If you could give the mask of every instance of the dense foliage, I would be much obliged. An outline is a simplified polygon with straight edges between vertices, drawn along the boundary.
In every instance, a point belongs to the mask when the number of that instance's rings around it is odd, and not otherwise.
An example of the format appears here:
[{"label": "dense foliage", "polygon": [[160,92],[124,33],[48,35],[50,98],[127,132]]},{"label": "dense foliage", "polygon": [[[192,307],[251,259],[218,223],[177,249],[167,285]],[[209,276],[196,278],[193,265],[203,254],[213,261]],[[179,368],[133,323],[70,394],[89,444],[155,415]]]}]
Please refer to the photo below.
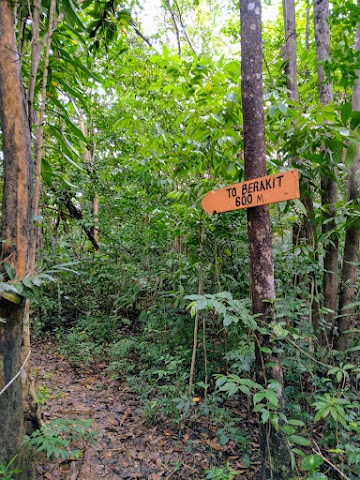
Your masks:
[{"label": "dense foliage", "polygon": [[[323,257],[331,235],[320,229],[328,213],[321,203],[320,180],[324,172],[337,181],[336,236],[342,250],[347,229],[359,223],[359,202],[346,200],[348,171],[355,157],[360,117],[350,104],[359,58],[352,45],[360,12],[353,1],[332,1],[330,13],[331,59],[324,67],[334,86],[334,101],[326,106],[320,104],[317,86],[315,44],[308,1],[301,1],[297,7],[299,103],[289,99],[282,49],[284,38],[281,8],[276,21],[264,23],[264,76],[268,174],[290,168],[294,158],[301,175],[312,187],[301,192],[311,196],[315,208],[312,218],[301,200],[271,205],[277,298],[274,302],[275,322],[262,325],[250,311],[250,280],[245,210],[214,216],[205,215],[200,205],[206,191],[240,181],[244,177],[240,79],[238,2],[179,1],[162,3],[165,20],[148,39],[141,31],[141,3],[57,0],[56,19],[47,66],[43,50],[36,74],[33,129],[36,149],[40,134],[43,138],[41,165],[42,190],[39,210],[35,219],[37,248],[36,272],[12,287],[18,294],[31,297],[33,334],[41,338],[50,333],[57,335],[60,351],[75,368],[107,359],[109,375],[123,379],[141,397],[143,417],[150,425],[169,417],[174,424],[198,424],[211,417],[220,445],[234,440],[247,459],[249,432],[239,430],[235,404],[246,410],[250,398],[251,415],[287,432],[292,447],[295,479],[357,479],[360,471],[359,356],[358,321],[354,323],[352,340],[345,351],[337,351],[321,343],[313,325],[314,303],[320,308],[320,324],[327,312],[322,291]],[[267,348],[282,353],[287,400],[285,413],[279,411],[276,381],[265,389],[253,379],[254,349],[259,334],[269,337]],[[31,77],[33,25],[27,4],[15,5],[24,84],[27,89]],[[40,13],[40,41],[49,31],[50,0],[42,1]],[[234,478],[225,462],[205,474],[209,478]],[[310,221],[316,233],[316,242],[307,242],[301,226]],[[194,379],[191,371],[194,343],[197,351]],[[194,338],[194,321],[199,323],[198,338]],[[358,316],[358,296],[351,302]],[[44,107],[44,128],[38,120]]]}]

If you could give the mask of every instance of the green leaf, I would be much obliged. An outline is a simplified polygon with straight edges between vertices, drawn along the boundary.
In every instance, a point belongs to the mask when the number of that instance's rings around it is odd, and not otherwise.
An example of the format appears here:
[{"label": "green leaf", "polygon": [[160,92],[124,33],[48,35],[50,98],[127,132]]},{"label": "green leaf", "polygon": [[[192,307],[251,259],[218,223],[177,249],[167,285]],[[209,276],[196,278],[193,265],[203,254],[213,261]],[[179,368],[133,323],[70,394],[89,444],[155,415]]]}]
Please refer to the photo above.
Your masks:
[{"label": "green leaf", "polygon": [[32,289],[33,287],[33,282],[31,278],[27,277],[22,280],[23,285],[24,285],[29,288]]},{"label": "green leaf", "polygon": [[43,283],[43,282],[39,277],[35,276],[33,276],[32,279],[32,283],[37,286],[40,287]]},{"label": "green leaf", "polygon": [[235,394],[238,393],[239,388],[235,383],[231,382],[228,382],[219,388],[220,391],[224,391],[225,392],[230,396]]},{"label": "green leaf", "polygon": [[281,430],[285,432],[287,435],[291,435],[295,433],[295,428],[289,425],[283,425],[281,428]]},{"label": "green leaf", "polygon": [[79,187],[76,185],[70,182],[62,176],[61,178],[60,176],[60,181],[66,186],[71,188],[75,190],[79,190]]},{"label": "green leaf", "polygon": [[66,19],[72,27],[75,23],[76,24],[84,31],[82,32],[86,32],[87,30],[78,16],[72,0],[62,0],[64,15]]},{"label": "green leaf", "polygon": [[239,322],[239,318],[235,316],[227,314],[225,314],[224,317],[223,321],[223,325],[226,327],[230,326],[232,324],[236,324]]},{"label": "green leaf", "polygon": [[58,150],[63,151],[68,157],[72,157],[73,153],[73,149],[68,147],[67,143],[65,140],[63,132],[58,128],[50,124],[49,128],[52,133],[56,138],[61,146],[62,147],[55,150],[60,151]]},{"label": "green leaf", "polygon": [[351,116],[352,110],[352,104],[350,103],[343,103],[341,106],[341,119],[344,126],[346,126],[348,121]]},{"label": "green leaf", "polygon": [[245,385],[246,385],[250,388],[254,389],[255,390],[259,390],[263,388],[261,385],[249,379],[243,378],[240,379],[240,384]]},{"label": "green leaf", "polygon": [[293,447],[292,449],[291,447],[291,452],[293,452],[295,454],[301,456],[299,457],[303,457],[307,455],[301,450],[297,448]]},{"label": "green leaf", "polygon": [[195,310],[197,311],[201,310],[205,310],[208,306],[208,301],[205,299],[200,299],[202,300],[197,300],[195,303]]},{"label": "green leaf", "polygon": [[261,351],[267,354],[271,354],[272,353],[272,349],[268,347],[263,347],[262,346]]},{"label": "green leaf", "polygon": [[251,393],[250,389],[247,386],[243,385],[239,385],[239,387],[238,387],[240,391],[247,395],[250,395]]},{"label": "green leaf", "polygon": [[318,472],[314,472],[308,477],[304,480],[329,480],[329,476],[328,478],[325,474]]},{"label": "green leaf", "polygon": [[65,159],[76,168],[81,171],[85,173],[85,170],[73,160],[72,156],[74,155],[80,158],[79,155],[64,134],[56,127],[50,126],[49,128],[57,139],[59,143],[61,148],[57,149],[57,151],[60,151]]},{"label": "green leaf", "polygon": [[343,136],[348,137],[350,135],[350,131],[346,128],[345,127],[341,127],[339,130],[339,133]]},{"label": "green leaf", "polygon": [[262,423],[266,423],[269,419],[270,415],[270,412],[267,410],[263,410],[261,413],[261,419]]},{"label": "green leaf", "polygon": [[278,105],[277,104],[279,110],[284,114],[288,113],[287,112],[287,105],[285,103],[281,102],[279,102]]},{"label": "green leaf", "polygon": [[51,187],[53,187],[53,177],[56,176],[50,164],[44,159],[42,159],[41,168],[41,173],[42,177],[45,182],[45,183]]},{"label": "green leaf", "polygon": [[331,412],[331,410],[329,406],[325,406],[326,404],[325,405],[324,403],[324,407],[320,408],[314,418],[314,422],[316,423],[320,420],[327,417]]},{"label": "green leaf", "polygon": [[[326,140],[325,143],[327,147],[331,152],[331,155],[334,162],[337,165],[342,162],[343,148],[343,142],[331,137],[331,138]],[[345,131],[349,134],[351,133],[346,129],[339,128],[339,133],[341,133],[340,130],[344,130],[343,136],[347,136],[348,135],[344,135]]]},{"label": "green leaf", "polygon": [[227,382],[227,377],[224,375],[220,375],[216,380],[216,387],[219,387],[223,385]]},{"label": "green leaf", "polygon": [[77,169],[83,172],[85,172],[85,170],[69,156],[63,152],[62,152],[65,160],[72,165]]},{"label": "green leaf", "polygon": [[301,464],[302,468],[307,471],[315,470],[324,463],[324,461],[322,457],[316,454],[312,455],[309,455],[302,459]]},{"label": "green leaf", "polygon": [[219,116],[213,113],[210,114],[210,115],[216,122],[221,123],[221,120]]},{"label": "green leaf", "polygon": [[2,297],[11,302],[15,304],[20,304],[21,302],[21,297],[19,294],[10,292],[11,291],[3,291],[1,294]]},{"label": "green leaf", "polygon": [[294,205],[300,212],[302,214],[305,216],[307,215],[307,211],[306,208],[302,202],[298,199],[297,199],[292,200],[292,201]]},{"label": "green leaf", "polygon": [[4,267],[7,275],[10,280],[13,280],[15,277],[15,273],[13,269],[9,263],[7,262],[3,262]]},{"label": "green leaf", "polygon": [[209,306],[213,307],[218,314],[225,314],[226,312],[226,308],[224,304],[216,300],[210,299],[208,301]]},{"label": "green leaf", "polygon": [[356,155],[357,146],[357,142],[350,140],[346,150],[345,164],[347,169],[349,170],[353,163],[355,159]]},{"label": "green leaf", "polygon": [[0,292],[2,291],[6,291],[17,294],[18,292],[17,288],[13,285],[15,284],[4,283],[6,282],[0,282]]},{"label": "green leaf", "polygon": [[305,425],[303,421],[294,419],[291,419],[288,421],[289,425],[298,426],[303,426]]},{"label": "green leaf", "polygon": [[92,78],[101,84],[102,83],[102,79],[94,72],[93,72],[88,68],[77,58],[72,58],[63,50],[61,50],[61,58],[68,62],[77,69],[79,69],[85,74],[87,78]]},{"label": "green leaf", "polygon": [[83,142],[87,144],[88,143],[88,139],[87,139],[79,128],[72,122],[68,116],[64,115],[59,113],[58,115],[63,119],[68,126],[72,133]]},{"label": "green leaf", "polygon": [[360,111],[353,111],[351,115],[351,120],[350,124],[353,131],[354,130],[360,125]]},{"label": "green leaf", "polygon": [[264,393],[265,398],[274,406],[278,406],[279,404],[279,400],[277,395],[274,391],[267,389]]},{"label": "green leaf", "polygon": [[295,435],[290,435],[289,437],[289,441],[294,444],[302,446],[311,446],[311,441],[308,439],[307,438]]},{"label": "green leaf", "polygon": [[186,295],[184,298],[188,300],[195,301],[199,300],[203,300],[205,297],[202,295],[196,294],[192,294],[194,295]]},{"label": "green leaf", "polygon": [[61,91],[62,91],[66,93],[71,97],[77,98],[86,112],[90,111],[89,110],[88,106],[88,102],[84,96],[79,90],[75,89],[66,82],[65,83],[64,78],[65,72],[61,78],[59,78],[59,87],[56,87]]},{"label": "green leaf", "polygon": [[262,401],[265,397],[265,392],[263,391],[259,392],[257,392],[254,396],[253,401],[254,405],[255,405]]},{"label": "green leaf", "polygon": [[227,77],[228,78],[236,83],[240,80],[240,70],[241,70],[239,61],[229,61],[224,67],[224,72]]},{"label": "green leaf", "polygon": [[55,282],[56,281],[55,278],[50,275],[45,273],[42,273],[38,275],[39,278],[44,279],[51,282]]},{"label": "green leaf", "polygon": [[216,298],[223,299],[232,300],[232,298],[233,298],[231,293],[226,291],[224,291],[222,292],[216,293]]},{"label": "green leaf", "polygon": [[236,104],[237,102],[237,95],[233,92],[229,92],[226,97],[226,100],[229,102]]},{"label": "green leaf", "polygon": [[275,323],[273,327],[274,334],[278,337],[282,339],[284,339],[289,333],[289,331],[283,328],[279,323]]}]

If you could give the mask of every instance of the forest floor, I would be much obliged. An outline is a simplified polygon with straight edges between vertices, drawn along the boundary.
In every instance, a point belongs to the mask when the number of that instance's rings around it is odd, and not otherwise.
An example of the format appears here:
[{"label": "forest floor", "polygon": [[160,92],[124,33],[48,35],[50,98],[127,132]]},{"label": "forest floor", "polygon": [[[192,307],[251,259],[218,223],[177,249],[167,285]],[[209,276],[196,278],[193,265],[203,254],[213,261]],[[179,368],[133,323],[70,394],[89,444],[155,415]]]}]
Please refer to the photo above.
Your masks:
[{"label": "forest floor", "polygon": [[[255,439],[249,439],[246,449],[248,453],[244,456],[244,450],[240,451],[235,441],[230,441],[224,446],[220,445],[210,423],[185,424],[179,427],[164,419],[154,425],[146,422],[141,414],[140,401],[136,394],[123,382],[113,381],[107,371],[107,363],[99,364],[90,369],[72,368],[65,358],[57,353],[57,345],[55,339],[49,338],[43,342],[35,341],[32,348],[32,366],[35,376],[37,390],[45,394],[46,401],[42,408],[44,423],[60,419],[73,419],[76,427],[76,421],[89,419],[93,420],[92,427],[96,441],[93,445],[78,438],[72,446],[84,452],[78,458],[47,460],[45,455],[39,455],[37,462],[38,479],[56,480],[143,479],[149,480],[174,479],[206,479],[208,470],[215,466],[220,467],[226,465],[236,472],[236,476],[216,476],[208,477],[220,479],[234,478],[244,480],[252,480],[259,465],[252,452],[259,450]],[[239,411],[239,417],[244,424],[246,420]],[[253,425],[253,432],[257,429]]]}]

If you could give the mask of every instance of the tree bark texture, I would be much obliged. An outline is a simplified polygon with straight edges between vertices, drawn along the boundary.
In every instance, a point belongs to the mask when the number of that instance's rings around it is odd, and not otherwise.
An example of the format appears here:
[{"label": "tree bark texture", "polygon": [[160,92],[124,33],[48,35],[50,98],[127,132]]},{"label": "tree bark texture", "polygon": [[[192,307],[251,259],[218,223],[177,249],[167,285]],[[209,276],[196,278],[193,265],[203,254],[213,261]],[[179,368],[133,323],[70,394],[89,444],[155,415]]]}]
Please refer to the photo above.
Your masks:
[{"label": "tree bark texture", "polygon": [[[96,183],[94,183],[93,190],[91,194],[92,208],[93,220],[94,224],[90,230],[97,245],[99,245],[99,197],[96,191]],[[84,160],[90,177],[94,177],[96,172],[95,171],[95,157],[96,145],[94,140],[90,148],[89,144],[85,146],[84,155]],[[82,110],[80,113],[80,127],[81,131],[86,138],[89,138],[90,129],[86,125],[86,120],[85,115]]]},{"label": "tree bark texture", "polygon": [[[295,0],[282,0],[284,20],[285,45],[284,58],[288,63],[286,68],[288,95],[291,100],[299,101],[297,74],[297,44]],[[317,234],[315,224],[315,213],[312,187],[309,180],[306,175],[301,175],[300,180],[300,184],[301,200],[306,209],[307,215],[294,226],[294,245],[298,245],[304,241],[311,247],[314,254],[314,260],[317,260]],[[311,308],[311,320],[314,326],[314,331],[319,331],[320,307],[318,295],[312,295]],[[309,277],[311,291],[318,292],[316,276],[314,272],[310,272]],[[298,285],[304,278],[295,271],[294,278],[294,286]],[[292,159],[293,166],[298,168],[301,164],[300,158],[296,157]]]},{"label": "tree bark texture", "polygon": [[[322,205],[324,209],[324,221],[322,229],[325,253],[324,258],[323,292],[324,300],[324,306],[328,311],[324,316],[325,325],[322,332],[317,332],[320,344],[324,346],[329,345],[329,336],[334,324],[337,308],[338,278],[338,241],[335,222],[337,193],[337,185],[334,177],[327,173],[323,173],[321,180],[322,200]],[[327,80],[323,63],[329,58],[330,46],[330,31],[328,23],[328,18],[329,4],[328,0],[314,0],[313,6],[314,14],[314,29],[316,44],[316,51],[318,82],[320,101],[323,105],[329,104],[333,99],[332,83]]]},{"label": "tree bark texture", "polygon": [[[44,133],[44,125],[46,105],[47,85],[52,34],[54,30],[54,26],[56,9],[56,0],[50,0],[49,11],[48,42],[47,40],[41,91],[41,100],[40,107],[36,124],[35,134],[36,138],[34,151],[35,159],[34,193],[33,196],[33,214],[36,218],[40,213],[41,181],[41,171],[43,155]],[[35,269],[36,257],[38,246],[40,243],[41,231],[40,227],[34,227],[34,231],[31,258],[31,272],[33,273]],[[35,119],[34,113],[30,113],[34,110],[34,87],[29,81],[29,90],[33,88],[31,99],[31,103],[28,98],[28,112],[30,129],[32,128],[32,124]],[[35,72],[35,80],[39,64],[38,60],[34,59],[31,65],[31,73],[33,70],[33,64],[37,62],[37,66]],[[38,0],[34,3],[34,10],[40,10],[41,2]],[[39,35],[39,28],[37,28],[33,35],[33,39],[37,33],[37,43]],[[35,8],[35,3],[38,3],[37,8]],[[36,49],[34,55],[38,55]],[[40,19],[40,14],[38,13],[38,19]],[[39,55],[42,55],[40,50]]]},{"label": "tree bark texture", "polygon": [[[263,100],[262,71],[262,39],[261,6],[260,0],[241,0],[240,5],[241,29],[241,71],[244,138],[245,179],[248,180],[266,175],[266,157]],[[272,319],[271,301],[275,296],[270,217],[268,206],[254,207],[247,210],[248,230],[250,252],[252,307],[254,314],[260,314],[258,321],[267,322]],[[291,466],[289,446],[286,436],[282,431],[275,431],[269,423],[261,425],[260,439],[262,455],[262,466],[259,473],[259,480],[265,480],[269,478],[276,480],[288,480],[291,476]],[[266,388],[270,379],[276,380],[280,385],[279,399],[281,407],[284,407],[283,379],[281,359],[278,354],[264,354],[259,347],[267,345],[268,339],[257,337],[258,345],[256,349],[256,372],[258,381]],[[267,362],[272,362],[273,367],[266,367]]]},{"label": "tree bark texture", "polygon": [[325,73],[323,62],[328,59],[330,51],[330,31],[328,22],[329,0],[313,0],[314,24],[314,29],[316,44],[316,53],[317,67],[318,83],[320,100],[323,105],[329,104],[333,98],[332,82],[328,82]]},{"label": "tree bark texture", "polygon": [[[352,335],[344,333],[352,328],[356,313],[354,308],[349,308],[349,305],[354,302],[355,296],[355,284],[357,276],[360,240],[360,226],[358,222],[349,226],[346,231],[341,279],[339,298],[339,316],[336,334],[334,342],[334,347],[338,350],[342,351],[347,348],[349,339]],[[356,202],[360,195],[360,146],[357,145],[355,158],[350,170],[348,180],[348,201]],[[356,76],[357,76],[353,90],[352,101],[352,107],[353,111],[360,111],[360,70],[356,70]],[[355,45],[355,52],[360,52],[360,23],[358,23],[356,28]]]},{"label": "tree bark texture", "polygon": [[285,29],[285,56],[284,60],[287,61],[286,71],[287,79],[287,87],[289,91],[289,96],[292,100],[297,101],[299,100],[298,90],[297,73],[296,43],[297,33],[296,33],[295,10],[295,0],[283,0],[284,27]]},{"label": "tree bark texture", "polygon": [[[29,272],[29,258],[32,229],[32,213],[33,167],[32,163],[30,133],[20,75],[20,60],[16,47],[11,6],[9,0],[1,0],[0,5],[0,118],[2,134],[4,181],[2,212],[2,261],[8,263],[15,273],[15,278],[21,281]],[[19,452],[18,465],[22,472],[18,475],[18,479],[30,479],[29,462],[25,460],[21,444],[25,430],[25,416],[28,412],[29,388],[29,364],[28,360],[30,351],[28,328],[28,302],[21,298],[19,305],[1,297],[0,302],[0,315],[7,323],[0,323],[0,392],[4,389],[15,376],[21,371],[20,375],[0,396],[1,427],[0,432],[0,460],[5,463]]]}]

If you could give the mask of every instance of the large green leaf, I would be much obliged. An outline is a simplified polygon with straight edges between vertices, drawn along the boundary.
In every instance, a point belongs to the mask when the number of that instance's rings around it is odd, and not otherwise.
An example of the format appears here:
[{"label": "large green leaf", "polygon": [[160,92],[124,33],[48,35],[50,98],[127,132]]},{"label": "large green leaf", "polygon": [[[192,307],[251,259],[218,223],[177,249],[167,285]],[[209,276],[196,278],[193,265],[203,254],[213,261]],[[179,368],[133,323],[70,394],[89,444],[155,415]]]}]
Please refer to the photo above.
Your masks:
[{"label": "large green leaf", "polygon": [[63,9],[65,18],[66,20],[70,25],[72,27],[76,24],[80,27],[83,32],[86,32],[87,30],[77,13],[76,8],[72,0],[62,0]]},{"label": "large green leaf", "polygon": [[69,117],[70,116],[64,115],[59,113],[58,115],[63,119],[71,131],[78,139],[87,144],[88,142],[88,140],[84,135],[80,129],[80,128],[75,125]]}]

